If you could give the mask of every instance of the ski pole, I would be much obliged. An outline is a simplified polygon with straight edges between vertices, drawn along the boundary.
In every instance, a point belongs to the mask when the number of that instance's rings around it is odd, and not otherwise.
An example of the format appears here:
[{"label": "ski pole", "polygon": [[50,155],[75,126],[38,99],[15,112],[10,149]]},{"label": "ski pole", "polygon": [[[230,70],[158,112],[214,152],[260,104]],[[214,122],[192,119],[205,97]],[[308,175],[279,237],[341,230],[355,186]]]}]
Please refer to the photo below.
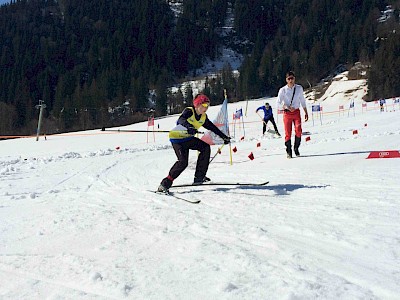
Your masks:
[{"label": "ski pole", "polygon": [[211,159],[209,163],[211,163],[214,159],[220,152],[222,148],[223,148],[225,144],[222,144],[222,146],[218,148],[217,152],[215,154]]},{"label": "ski pole", "polygon": [[[163,133],[168,133],[171,131],[163,130],[130,130],[118,129],[112,130],[114,129],[108,129],[102,128],[101,131],[116,132],[121,132],[144,133],[148,132]],[[204,134],[204,132],[199,131],[196,133],[203,134]],[[185,132],[187,131],[185,130],[181,130]]]},{"label": "ski pole", "polygon": [[264,120],[259,114],[257,111],[257,114],[264,124],[267,126],[267,124]]},{"label": "ski pole", "polygon": [[139,132],[137,133],[144,132],[154,132],[167,133],[170,131],[154,130],[155,131],[149,130],[128,130],[118,129],[114,130],[110,129],[103,129],[100,131],[116,132]]}]

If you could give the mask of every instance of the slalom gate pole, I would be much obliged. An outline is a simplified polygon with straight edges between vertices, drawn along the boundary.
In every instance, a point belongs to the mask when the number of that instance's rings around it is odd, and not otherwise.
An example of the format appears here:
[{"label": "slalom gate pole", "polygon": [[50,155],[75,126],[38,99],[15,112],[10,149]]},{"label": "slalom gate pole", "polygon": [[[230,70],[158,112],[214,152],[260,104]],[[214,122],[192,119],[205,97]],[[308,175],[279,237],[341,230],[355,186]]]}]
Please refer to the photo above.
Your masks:
[{"label": "slalom gate pole", "polygon": [[231,143],[229,143],[230,155],[230,164],[232,165],[233,164],[232,151]]},{"label": "slalom gate pole", "polygon": [[[230,159],[230,163],[232,166],[232,152],[231,141],[229,144]],[[228,99],[227,92],[225,88],[224,90],[224,97],[227,101]],[[246,110],[245,114],[246,114],[247,117],[247,108],[248,100],[247,98]],[[230,135],[229,130],[229,126],[227,127],[228,133],[228,135]],[[219,150],[223,148],[222,147],[226,144],[223,144],[220,148]],[[242,116],[241,116],[243,120],[243,113],[242,111]],[[226,121],[229,123],[227,118],[226,117]],[[235,130],[235,127],[234,128]]]},{"label": "slalom gate pole", "polygon": [[244,119],[243,114],[241,117],[242,121],[243,130],[243,134],[245,137],[245,130]]},{"label": "slalom gate pole", "polygon": [[218,148],[218,149],[214,156],[210,159],[209,164],[213,161],[215,157],[219,154],[221,150],[224,146],[226,144],[222,144],[222,146]]}]

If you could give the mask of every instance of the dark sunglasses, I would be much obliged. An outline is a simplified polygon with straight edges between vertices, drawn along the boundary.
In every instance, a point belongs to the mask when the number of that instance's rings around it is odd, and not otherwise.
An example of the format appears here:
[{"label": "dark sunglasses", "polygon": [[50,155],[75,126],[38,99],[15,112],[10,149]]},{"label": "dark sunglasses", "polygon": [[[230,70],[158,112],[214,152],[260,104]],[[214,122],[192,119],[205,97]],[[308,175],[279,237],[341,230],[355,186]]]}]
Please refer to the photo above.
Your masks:
[{"label": "dark sunglasses", "polygon": [[294,77],[288,77],[287,80],[294,80]]}]

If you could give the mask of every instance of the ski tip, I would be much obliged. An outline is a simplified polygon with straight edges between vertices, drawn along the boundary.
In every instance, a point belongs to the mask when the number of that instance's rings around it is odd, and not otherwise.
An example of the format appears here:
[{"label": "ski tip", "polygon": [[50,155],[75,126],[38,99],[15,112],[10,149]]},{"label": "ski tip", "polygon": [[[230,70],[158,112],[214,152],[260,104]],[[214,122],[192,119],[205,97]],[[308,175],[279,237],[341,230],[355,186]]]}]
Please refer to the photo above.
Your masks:
[{"label": "ski tip", "polygon": [[168,192],[162,192],[157,190],[153,191],[155,190],[151,191],[157,194],[164,195],[170,195],[170,193]]},{"label": "ski tip", "polygon": [[177,199],[177,200],[181,200],[192,204],[197,204],[201,202],[201,200],[192,200],[181,197],[172,192],[161,192],[157,190],[150,191],[160,195],[169,196],[169,197]]},{"label": "ski tip", "polygon": [[196,200],[194,201],[188,200],[186,201],[194,204],[202,203],[201,202],[201,200]]}]

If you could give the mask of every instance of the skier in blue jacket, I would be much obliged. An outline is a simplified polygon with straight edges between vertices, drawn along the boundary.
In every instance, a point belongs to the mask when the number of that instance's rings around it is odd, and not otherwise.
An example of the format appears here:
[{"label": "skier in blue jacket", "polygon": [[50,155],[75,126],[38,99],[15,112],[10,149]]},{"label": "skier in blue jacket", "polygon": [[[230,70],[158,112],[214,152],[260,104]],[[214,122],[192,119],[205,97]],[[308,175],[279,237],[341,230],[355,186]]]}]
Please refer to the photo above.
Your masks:
[{"label": "skier in blue jacket", "polygon": [[273,112],[271,107],[268,102],[264,105],[257,108],[256,112],[257,114],[259,110],[262,110],[264,112],[263,123],[263,135],[266,131],[266,128],[268,121],[271,121],[272,125],[273,124],[275,132],[278,136],[281,136],[279,132],[275,121],[273,116]]}]

